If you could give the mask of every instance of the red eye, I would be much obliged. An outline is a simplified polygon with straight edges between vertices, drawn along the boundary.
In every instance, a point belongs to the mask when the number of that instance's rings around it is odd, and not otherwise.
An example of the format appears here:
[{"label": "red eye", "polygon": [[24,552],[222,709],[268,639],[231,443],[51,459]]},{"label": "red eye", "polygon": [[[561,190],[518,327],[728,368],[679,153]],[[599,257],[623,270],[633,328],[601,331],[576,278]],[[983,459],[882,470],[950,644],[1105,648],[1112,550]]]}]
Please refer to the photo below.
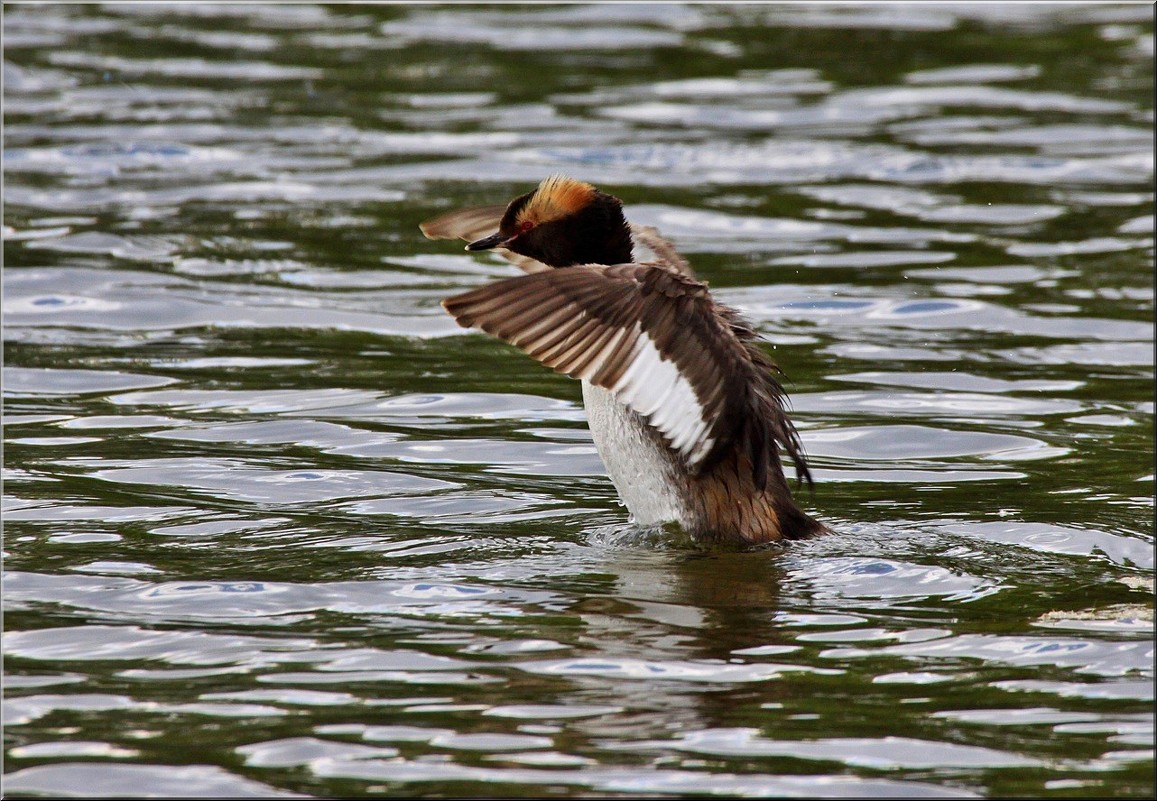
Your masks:
[{"label": "red eye", "polygon": [[520,233],[524,233],[530,230],[534,227],[534,223],[530,220],[526,220],[521,223],[519,230]]}]

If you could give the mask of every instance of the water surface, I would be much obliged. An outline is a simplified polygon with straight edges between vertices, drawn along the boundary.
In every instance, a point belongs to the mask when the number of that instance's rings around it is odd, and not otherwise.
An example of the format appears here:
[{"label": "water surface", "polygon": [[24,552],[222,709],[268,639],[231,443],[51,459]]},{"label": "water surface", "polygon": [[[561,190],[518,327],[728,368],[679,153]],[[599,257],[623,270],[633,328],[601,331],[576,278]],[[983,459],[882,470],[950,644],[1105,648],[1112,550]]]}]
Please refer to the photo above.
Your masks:
[{"label": "water surface", "polygon": [[[9,796],[701,795],[838,797],[1153,796],[1153,24],[1149,5],[760,5],[376,6],[6,5],[4,19],[4,787]],[[586,431],[578,387],[490,338],[461,331],[438,305],[445,296],[513,273],[503,261],[420,238],[416,223],[456,206],[500,202],[561,171],[622,196],[632,220],[661,227],[723,300],[745,311],[779,363],[818,486],[801,501],[838,533],[781,550],[699,551],[676,533],[629,527]]]}]

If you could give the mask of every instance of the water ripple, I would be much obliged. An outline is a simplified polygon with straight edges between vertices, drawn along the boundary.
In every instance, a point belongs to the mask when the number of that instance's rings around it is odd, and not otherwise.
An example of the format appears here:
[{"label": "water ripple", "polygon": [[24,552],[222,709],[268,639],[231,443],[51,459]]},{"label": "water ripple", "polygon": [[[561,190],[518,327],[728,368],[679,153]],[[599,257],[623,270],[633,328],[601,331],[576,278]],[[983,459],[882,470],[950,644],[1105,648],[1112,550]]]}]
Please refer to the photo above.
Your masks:
[{"label": "water ripple", "polygon": [[[845,797],[1152,796],[1153,10],[1142,4],[598,4],[492,7],[109,3],[4,8],[4,578],[5,787],[15,795],[233,796],[391,794]],[[507,346],[459,327],[440,305],[445,298],[518,272],[501,258],[422,238],[417,224],[455,207],[499,203],[562,171],[621,197],[632,223],[657,226],[689,258],[716,298],[748,316],[779,366],[817,487],[792,492],[835,533],[782,547],[700,547],[674,528],[633,526],[590,441],[576,383],[542,369]]]}]

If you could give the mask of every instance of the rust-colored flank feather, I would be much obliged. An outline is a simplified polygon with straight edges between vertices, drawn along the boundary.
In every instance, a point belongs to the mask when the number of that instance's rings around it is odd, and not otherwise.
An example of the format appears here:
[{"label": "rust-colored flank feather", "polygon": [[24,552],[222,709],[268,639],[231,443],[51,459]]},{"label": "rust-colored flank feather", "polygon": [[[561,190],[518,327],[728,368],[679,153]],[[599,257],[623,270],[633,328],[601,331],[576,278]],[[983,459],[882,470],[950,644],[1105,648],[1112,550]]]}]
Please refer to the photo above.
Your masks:
[{"label": "rust-colored flank feather", "polygon": [[[756,543],[811,536],[826,529],[796,506],[783,473],[780,448],[792,459],[800,479],[811,482],[795,429],[784,411],[785,396],[774,375],[779,370],[759,347],[756,332],[734,310],[716,303],[685,261],[654,229],[627,225],[618,200],[570,177],[552,176],[505,208],[464,209],[422,224],[422,231],[431,238],[461,237],[496,249],[530,274],[503,280],[448,299],[442,304],[462,326],[479,328],[519,348],[543,365],[581,381],[593,438],[614,485],[638,524],[677,522],[699,540]],[[650,260],[624,259],[619,247],[625,231],[636,252],[649,252]],[[574,254],[580,249],[596,256],[576,264]]]}]

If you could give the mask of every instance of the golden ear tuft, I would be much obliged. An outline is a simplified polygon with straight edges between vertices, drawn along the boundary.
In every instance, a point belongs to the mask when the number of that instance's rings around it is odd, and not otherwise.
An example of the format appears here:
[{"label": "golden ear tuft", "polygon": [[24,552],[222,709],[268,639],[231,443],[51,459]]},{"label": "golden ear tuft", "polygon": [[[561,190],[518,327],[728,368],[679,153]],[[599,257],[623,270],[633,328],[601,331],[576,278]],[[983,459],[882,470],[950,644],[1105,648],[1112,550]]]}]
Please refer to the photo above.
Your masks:
[{"label": "golden ear tuft", "polygon": [[542,181],[531,198],[517,216],[517,222],[530,221],[536,224],[540,224],[560,219],[578,212],[592,201],[596,190],[592,185],[561,175],[553,175]]}]

